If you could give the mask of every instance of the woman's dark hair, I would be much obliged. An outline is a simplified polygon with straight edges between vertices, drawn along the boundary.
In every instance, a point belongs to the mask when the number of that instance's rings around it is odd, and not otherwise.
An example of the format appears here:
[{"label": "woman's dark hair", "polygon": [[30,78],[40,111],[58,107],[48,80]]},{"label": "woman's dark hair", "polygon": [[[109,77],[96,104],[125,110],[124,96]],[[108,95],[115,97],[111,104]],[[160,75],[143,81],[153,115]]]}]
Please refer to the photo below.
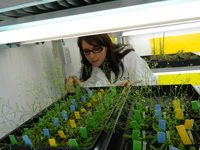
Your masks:
[{"label": "woman's dark hair", "polygon": [[[81,80],[85,81],[91,76],[92,70],[92,64],[89,62],[88,61],[82,51],[82,42],[83,40],[89,44],[95,46],[103,46],[107,47],[107,52],[106,57],[103,63],[99,66],[102,70],[102,64],[106,62],[107,63],[109,64],[105,65],[110,68],[107,68],[107,72],[109,69],[109,74],[111,73],[111,69],[114,73],[116,78],[115,79],[114,84],[117,80],[119,75],[120,70],[120,66],[119,68],[120,64],[122,68],[122,74],[121,78],[123,76],[124,68],[123,64],[121,63],[121,59],[127,54],[131,51],[133,51],[135,50],[131,48],[127,48],[128,45],[118,44],[117,45],[112,43],[111,39],[108,34],[98,34],[100,35],[95,35],[79,37],[77,43],[78,41],[78,45],[82,58],[81,63],[82,61],[82,73]],[[126,46],[126,50],[124,50],[125,48]],[[123,50],[125,51],[122,51]]]}]

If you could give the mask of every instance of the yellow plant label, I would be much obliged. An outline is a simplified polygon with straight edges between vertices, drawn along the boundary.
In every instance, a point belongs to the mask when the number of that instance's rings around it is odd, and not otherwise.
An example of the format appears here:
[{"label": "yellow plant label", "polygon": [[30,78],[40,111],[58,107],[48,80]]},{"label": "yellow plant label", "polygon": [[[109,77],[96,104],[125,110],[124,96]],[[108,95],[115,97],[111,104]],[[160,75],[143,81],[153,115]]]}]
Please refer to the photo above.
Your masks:
[{"label": "yellow plant label", "polygon": [[96,96],[92,96],[93,101],[96,102],[97,101],[95,97]]},{"label": "yellow plant label", "polygon": [[184,125],[179,125],[181,126],[176,126],[178,132],[181,138],[184,145],[191,145],[192,144],[190,139],[185,129]]},{"label": "yellow plant label", "polygon": [[75,111],[75,115],[76,119],[81,119],[80,116],[79,112]]},{"label": "yellow plant label", "polygon": [[173,101],[174,107],[174,109],[180,109],[180,104],[179,100],[175,100]]},{"label": "yellow plant label", "polygon": [[58,131],[58,133],[59,134],[61,138],[66,138],[66,136],[62,130]]},{"label": "yellow plant label", "polygon": [[75,120],[71,119],[70,118],[70,123],[72,128],[76,128],[76,125]]},{"label": "yellow plant label", "polygon": [[182,112],[182,110],[180,109],[175,109],[176,114],[175,117],[179,119],[183,119]]},{"label": "yellow plant label", "polygon": [[91,107],[92,106],[91,103],[87,103],[88,107]]},{"label": "yellow plant label", "polygon": [[103,88],[102,90],[101,88],[100,91],[103,95],[104,91]]},{"label": "yellow plant label", "polygon": [[184,127],[185,125],[185,129],[191,130],[191,128],[193,124],[193,121],[195,120],[191,120],[187,119],[185,121]]},{"label": "yellow plant label", "polygon": [[50,146],[53,147],[57,147],[56,142],[55,144],[55,139],[49,139]]},{"label": "yellow plant label", "polygon": [[81,112],[86,112],[85,108],[83,108],[82,107]]}]

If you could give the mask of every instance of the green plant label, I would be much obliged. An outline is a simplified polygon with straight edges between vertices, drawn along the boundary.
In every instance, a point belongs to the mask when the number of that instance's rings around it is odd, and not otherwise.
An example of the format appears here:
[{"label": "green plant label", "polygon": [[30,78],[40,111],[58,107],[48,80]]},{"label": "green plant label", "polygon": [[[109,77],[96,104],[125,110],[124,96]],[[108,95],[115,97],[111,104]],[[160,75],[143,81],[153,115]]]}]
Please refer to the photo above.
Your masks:
[{"label": "green plant label", "polygon": [[135,119],[138,121],[141,120],[140,110],[134,110]]},{"label": "green plant label", "polygon": [[81,137],[87,139],[88,137],[87,136],[87,132],[85,127],[80,127]]},{"label": "green plant label", "polygon": [[39,119],[39,124],[40,126],[44,126],[44,119],[40,118]]},{"label": "green plant label", "polygon": [[52,111],[47,110],[49,111],[47,111],[48,115],[47,114],[48,118],[49,119],[53,119],[52,115]]},{"label": "green plant label", "polygon": [[60,108],[59,104],[55,104],[55,109],[57,113],[60,112]]},{"label": "green plant label", "polygon": [[90,128],[95,128],[95,122],[93,118],[89,118],[89,119],[88,123]]},{"label": "green plant label", "polygon": [[199,109],[198,106],[197,101],[193,101],[191,102],[193,110],[198,110]]},{"label": "green plant label", "polygon": [[79,148],[78,144],[77,143],[76,139],[69,139],[69,143],[72,148]]},{"label": "green plant label", "polygon": [[132,133],[132,140],[134,141],[135,140],[139,140],[140,132],[139,130],[133,130]]},{"label": "green plant label", "polygon": [[10,140],[12,144],[17,144],[17,143],[16,139],[14,135],[9,135]]},{"label": "green plant label", "polygon": [[62,106],[65,108],[67,108],[67,104],[66,101],[62,101]]},{"label": "green plant label", "polygon": [[76,99],[79,99],[80,97],[79,92],[75,92],[77,93],[74,95],[76,95]]},{"label": "green plant label", "polygon": [[141,141],[134,140],[133,143],[133,150],[141,150],[142,145]]},{"label": "green plant label", "polygon": [[135,130],[139,128],[139,127],[138,123],[136,122],[138,121],[131,121],[131,125],[134,131]]},{"label": "green plant label", "polygon": [[26,135],[30,135],[30,132],[28,128],[23,128],[24,131]]}]

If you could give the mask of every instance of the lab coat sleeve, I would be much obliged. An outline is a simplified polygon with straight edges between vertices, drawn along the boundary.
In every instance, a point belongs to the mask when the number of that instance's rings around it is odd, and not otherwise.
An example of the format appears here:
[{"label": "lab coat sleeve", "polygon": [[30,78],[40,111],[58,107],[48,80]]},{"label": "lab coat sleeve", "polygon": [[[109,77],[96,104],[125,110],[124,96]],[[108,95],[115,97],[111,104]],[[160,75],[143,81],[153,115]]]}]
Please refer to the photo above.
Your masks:
[{"label": "lab coat sleeve", "polygon": [[149,67],[145,61],[134,51],[130,52],[124,57],[124,65],[127,70],[128,70],[129,78],[130,81],[133,82],[133,85],[157,85],[157,81],[154,75],[151,71]]}]

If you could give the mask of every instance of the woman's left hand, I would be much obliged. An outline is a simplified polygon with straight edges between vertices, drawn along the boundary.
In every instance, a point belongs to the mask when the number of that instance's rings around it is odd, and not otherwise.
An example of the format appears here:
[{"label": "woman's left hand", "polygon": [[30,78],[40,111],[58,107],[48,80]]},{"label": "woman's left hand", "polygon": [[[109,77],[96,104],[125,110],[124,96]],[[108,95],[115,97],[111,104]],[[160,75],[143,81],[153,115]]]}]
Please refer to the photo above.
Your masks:
[{"label": "woman's left hand", "polygon": [[127,89],[131,88],[129,87],[133,85],[132,82],[129,82],[126,80],[121,83],[116,86],[126,87]]}]

